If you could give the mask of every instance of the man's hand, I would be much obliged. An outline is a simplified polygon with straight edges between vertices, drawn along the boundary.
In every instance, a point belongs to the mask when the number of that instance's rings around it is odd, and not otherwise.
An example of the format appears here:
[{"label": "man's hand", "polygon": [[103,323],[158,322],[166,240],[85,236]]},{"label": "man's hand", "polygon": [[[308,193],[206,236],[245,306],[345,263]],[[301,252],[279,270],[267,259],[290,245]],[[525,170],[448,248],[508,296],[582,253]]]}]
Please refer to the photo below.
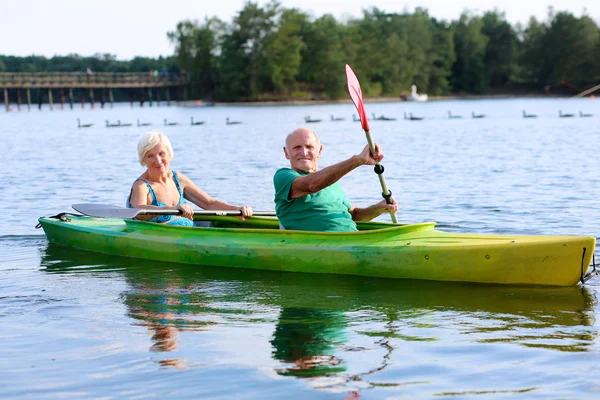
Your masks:
[{"label": "man's hand", "polygon": [[375,144],[375,151],[373,152],[370,151],[370,147],[368,143],[359,155],[359,157],[363,165],[375,165],[381,162],[384,157],[384,155],[379,144]]}]

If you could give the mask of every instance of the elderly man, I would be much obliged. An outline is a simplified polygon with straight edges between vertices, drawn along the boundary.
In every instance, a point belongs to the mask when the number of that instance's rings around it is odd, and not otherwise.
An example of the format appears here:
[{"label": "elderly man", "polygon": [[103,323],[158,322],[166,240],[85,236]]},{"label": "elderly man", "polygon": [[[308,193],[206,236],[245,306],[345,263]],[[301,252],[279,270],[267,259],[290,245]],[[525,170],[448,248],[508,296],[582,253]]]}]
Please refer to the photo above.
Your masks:
[{"label": "elderly man", "polygon": [[359,166],[378,164],[384,156],[379,145],[374,146],[376,151],[372,154],[368,145],[358,154],[338,163],[319,170],[317,161],[323,151],[317,134],[306,128],[299,128],[288,135],[283,149],[285,156],[290,162],[291,168],[281,168],[274,174],[276,213],[283,228],[297,230],[350,232],[358,230],[355,221],[369,221],[385,212],[396,212],[398,208],[395,198],[391,197],[391,205],[384,200],[365,208],[354,207],[348,200],[341,187],[338,180]]}]

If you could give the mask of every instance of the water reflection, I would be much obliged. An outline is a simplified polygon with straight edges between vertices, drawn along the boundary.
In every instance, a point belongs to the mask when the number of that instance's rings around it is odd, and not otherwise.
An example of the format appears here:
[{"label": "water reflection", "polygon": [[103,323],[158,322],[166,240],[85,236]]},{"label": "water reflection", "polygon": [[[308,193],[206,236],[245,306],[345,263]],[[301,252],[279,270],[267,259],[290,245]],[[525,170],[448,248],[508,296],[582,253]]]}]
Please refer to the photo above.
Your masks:
[{"label": "water reflection", "polygon": [[[122,296],[133,325],[145,327],[150,333],[153,342],[149,352],[187,354],[177,350],[181,332],[222,332],[226,327],[247,330],[250,336],[260,327],[273,323],[271,334],[262,338],[270,343],[270,356],[275,363],[272,368],[278,375],[307,378],[336,377],[335,385],[351,390],[357,382],[367,386],[402,386],[400,382],[371,382],[378,373],[384,374],[390,364],[403,362],[394,352],[419,343],[435,342],[479,344],[502,343],[534,349],[541,348],[561,353],[591,351],[598,335],[594,318],[595,296],[585,287],[554,288],[500,286],[437,282],[370,279],[360,277],[301,274],[178,265],[106,256],[49,245],[42,249],[41,269],[53,274],[98,273],[114,273],[124,276],[129,286]],[[195,364],[199,360],[186,361],[184,357],[167,357],[160,364],[183,369]],[[224,339],[220,346],[228,347],[229,343]],[[264,346],[244,350],[256,351]],[[254,343],[248,338],[248,348]]]},{"label": "water reflection", "polygon": [[270,342],[274,347],[273,358],[292,365],[276,370],[281,375],[289,375],[303,377],[309,377],[334,374],[346,371],[343,361],[335,356],[336,348],[346,342],[345,333],[347,322],[344,313],[337,311],[316,310],[308,308],[296,308],[288,307],[281,310],[273,336]]}]

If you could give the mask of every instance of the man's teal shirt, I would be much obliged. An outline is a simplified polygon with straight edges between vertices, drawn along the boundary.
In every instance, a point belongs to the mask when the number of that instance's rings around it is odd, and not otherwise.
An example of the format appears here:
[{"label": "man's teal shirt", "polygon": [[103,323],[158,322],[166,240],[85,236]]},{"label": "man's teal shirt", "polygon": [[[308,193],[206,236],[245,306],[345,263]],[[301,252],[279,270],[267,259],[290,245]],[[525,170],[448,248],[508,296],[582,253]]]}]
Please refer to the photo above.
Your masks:
[{"label": "man's teal shirt", "polygon": [[292,199],[289,197],[293,180],[308,173],[301,173],[289,168],[281,168],[274,174],[275,200],[275,206],[277,217],[285,229],[315,231],[330,231],[345,232],[358,231],[349,211],[351,204],[338,182],[331,185],[315,193]]}]

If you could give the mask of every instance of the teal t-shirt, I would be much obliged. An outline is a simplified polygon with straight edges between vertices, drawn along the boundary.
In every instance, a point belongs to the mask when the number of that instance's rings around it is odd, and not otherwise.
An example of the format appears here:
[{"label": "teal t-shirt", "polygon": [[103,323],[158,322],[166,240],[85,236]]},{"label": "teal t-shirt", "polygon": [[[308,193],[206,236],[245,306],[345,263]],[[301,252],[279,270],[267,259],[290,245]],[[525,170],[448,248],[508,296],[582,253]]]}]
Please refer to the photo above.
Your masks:
[{"label": "teal t-shirt", "polygon": [[315,193],[292,199],[289,198],[293,180],[300,176],[305,175],[289,168],[281,168],[274,174],[275,200],[275,207],[277,216],[285,229],[315,231],[330,231],[345,232],[358,231],[349,211],[351,204],[338,182],[331,185]]}]

